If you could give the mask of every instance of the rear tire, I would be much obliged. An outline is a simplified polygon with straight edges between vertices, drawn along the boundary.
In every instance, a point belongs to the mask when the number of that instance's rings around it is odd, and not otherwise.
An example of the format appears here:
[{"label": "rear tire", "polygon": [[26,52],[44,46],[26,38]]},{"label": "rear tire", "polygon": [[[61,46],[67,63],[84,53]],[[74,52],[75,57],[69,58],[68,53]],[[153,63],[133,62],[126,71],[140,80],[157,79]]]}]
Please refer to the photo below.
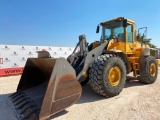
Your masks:
[{"label": "rear tire", "polygon": [[126,68],[124,63],[121,58],[115,55],[109,54],[105,54],[107,55],[102,55],[95,59],[91,67],[89,74],[89,79],[90,85],[95,92],[103,96],[108,97],[112,97],[118,95],[122,90],[124,86],[126,78]]},{"label": "rear tire", "polygon": [[140,68],[140,76],[138,76],[139,81],[143,83],[150,84],[154,83],[156,81],[158,73],[158,67],[155,57],[151,56],[150,56],[146,58],[145,59],[145,64],[142,68],[141,70]]}]

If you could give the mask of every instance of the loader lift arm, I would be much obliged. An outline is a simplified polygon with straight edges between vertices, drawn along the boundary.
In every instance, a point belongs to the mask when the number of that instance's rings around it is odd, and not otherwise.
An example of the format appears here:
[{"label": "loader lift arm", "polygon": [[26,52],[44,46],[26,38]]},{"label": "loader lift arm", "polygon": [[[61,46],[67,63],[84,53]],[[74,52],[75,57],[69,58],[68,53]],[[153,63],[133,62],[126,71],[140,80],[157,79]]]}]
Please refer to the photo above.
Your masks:
[{"label": "loader lift arm", "polygon": [[86,36],[84,35],[80,35],[79,37],[79,41],[76,46],[73,52],[67,59],[71,66],[75,69],[76,73],[76,75],[78,75],[82,69],[84,61],[84,59],[86,56],[88,52],[88,45],[86,41]]},{"label": "loader lift arm", "polygon": [[[76,71],[77,79],[81,84],[82,85],[88,82],[88,71],[91,64],[92,66],[92,64],[95,59],[96,58],[101,55],[106,46],[107,46],[108,42],[109,41],[107,41],[103,43],[99,46],[94,49],[93,48],[90,52],[88,49],[90,46],[89,47],[86,41],[86,36],[84,35],[80,35],[79,37],[79,41],[75,49],[71,55],[67,58],[68,61],[75,70]],[[77,52],[78,45],[80,47],[80,51]]]}]

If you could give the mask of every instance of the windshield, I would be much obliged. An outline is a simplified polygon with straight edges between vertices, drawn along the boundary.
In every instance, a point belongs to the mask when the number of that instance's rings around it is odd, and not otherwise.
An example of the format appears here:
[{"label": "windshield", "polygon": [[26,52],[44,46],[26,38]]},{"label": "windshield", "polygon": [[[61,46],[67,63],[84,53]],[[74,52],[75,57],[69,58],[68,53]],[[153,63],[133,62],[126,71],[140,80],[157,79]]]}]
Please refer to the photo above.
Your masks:
[{"label": "windshield", "polygon": [[113,21],[109,22],[102,26],[102,33],[101,40],[99,41],[104,42],[102,41],[107,40],[117,38],[119,37],[121,40],[121,42],[124,42],[124,30],[122,21]]}]

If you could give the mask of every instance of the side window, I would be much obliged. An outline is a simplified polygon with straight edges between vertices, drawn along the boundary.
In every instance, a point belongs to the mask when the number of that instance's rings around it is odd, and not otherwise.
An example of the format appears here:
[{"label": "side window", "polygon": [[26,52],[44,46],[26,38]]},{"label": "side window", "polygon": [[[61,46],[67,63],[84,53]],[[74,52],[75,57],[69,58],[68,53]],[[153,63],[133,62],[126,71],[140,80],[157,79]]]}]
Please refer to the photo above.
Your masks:
[{"label": "side window", "polygon": [[105,33],[106,31],[105,36],[106,34],[105,38],[106,40],[110,38],[111,36],[111,29],[106,29]]},{"label": "side window", "polygon": [[102,34],[100,40],[102,43],[105,39],[106,40],[110,39],[111,35],[111,29],[108,29],[104,27],[102,27]]},{"label": "side window", "polygon": [[128,25],[127,28],[127,30],[128,42],[133,42],[133,37],[132,34],[133,36],[132,29],[132,25]]}]

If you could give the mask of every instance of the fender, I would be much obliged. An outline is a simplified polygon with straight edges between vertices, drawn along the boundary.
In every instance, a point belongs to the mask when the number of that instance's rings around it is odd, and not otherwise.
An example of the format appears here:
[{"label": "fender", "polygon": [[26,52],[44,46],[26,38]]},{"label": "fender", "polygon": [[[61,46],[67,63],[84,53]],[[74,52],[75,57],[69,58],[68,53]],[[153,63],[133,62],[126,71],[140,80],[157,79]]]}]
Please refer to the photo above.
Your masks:
[{"label": "fender", "polygon": [[127,57],[126,54],[125,54],[120,50],[105,50],[104,49],[103,54],[115,54],[119,56],[120,57],[122,57],[120,58],[124,61],[126,68],[127,74],[131,73],[130,72],[130,65]]},{"label": "fender", "polygon": [[140,67],[140,72],[143,68],[144,65],[145,67],[145,58],[149,56],[150,54],[150,48],[144,48],[144,49],[141,54],[140,57],[139,61]]}]

